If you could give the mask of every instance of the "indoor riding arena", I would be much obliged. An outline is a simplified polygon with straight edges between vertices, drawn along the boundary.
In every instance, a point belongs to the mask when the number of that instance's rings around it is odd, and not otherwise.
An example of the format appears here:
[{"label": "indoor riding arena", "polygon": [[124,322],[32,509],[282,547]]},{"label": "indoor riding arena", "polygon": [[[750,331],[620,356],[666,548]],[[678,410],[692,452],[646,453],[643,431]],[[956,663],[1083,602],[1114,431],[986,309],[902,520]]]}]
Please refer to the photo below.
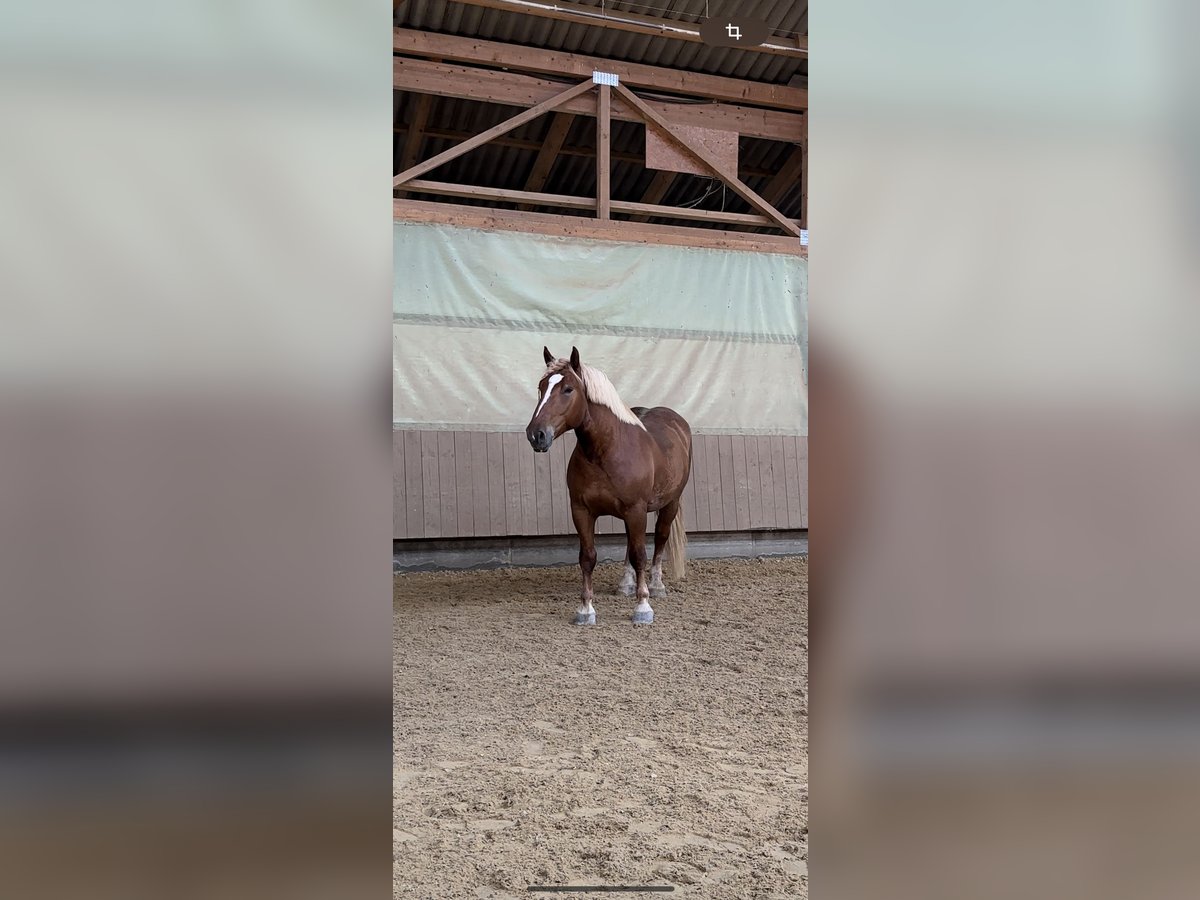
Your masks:
[{"label": "indoor riding arena", "polygon": [[[804,3],[753,3],[773,29],[772,50],[712,47],[689,37],[706,14],[703,0],[667,3],[678,36],[656,36],[632,4],[591,2],[511,5],[489,2],[399,3],[394,36],[395,136],[393,374],[394,546],[394,896],[516,898],[542,887],[651,888],[704,898],[807,897],[807,524],[806,16]],[[596,521],[595,625],[573,626],[582,580],[565,473],[577,440],[569,430],[535,453],[525,431],[538,404],[544,347],[604,372],[628,408],[668,406],[689,422],[693,437],[690,473],[675,526],[687,530],[686,576],[664,567],[667,595],[654,597],[654,624],[632,624],[635,599],[620,593],[626,547],[623,523],[608,515]]]}]

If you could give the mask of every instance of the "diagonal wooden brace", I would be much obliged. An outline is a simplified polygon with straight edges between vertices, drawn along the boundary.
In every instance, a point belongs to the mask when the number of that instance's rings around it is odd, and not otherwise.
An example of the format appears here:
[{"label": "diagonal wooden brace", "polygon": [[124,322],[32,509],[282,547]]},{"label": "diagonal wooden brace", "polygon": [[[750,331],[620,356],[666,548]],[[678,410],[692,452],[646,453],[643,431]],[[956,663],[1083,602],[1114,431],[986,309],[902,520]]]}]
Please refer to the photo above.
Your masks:
[{"label": "diagonal wooden brace", "polygon": [[626,87],[618,83],[612,88],[623,100],[643,117],[648,128],[652,125],[658,128],[670,141],[708,167],[755,210],[768,217],[787,233],[799,238],[801,233],[798,226],[737,178],[736,172],[730,172],[713,156],[704,149],[687,144],[658,113],[651,108]]},{"label": "diagonal wooden brace", "polygon": [[458,144],[427,160],[409,168],[394,176],[393,187],[398,187],[411,180],[417,178],[491,140],[517,128],[545,113],[552,110],[593,89],[595,85],[589,77],[588,81],[582,82],[503,122],[484,132]]}]

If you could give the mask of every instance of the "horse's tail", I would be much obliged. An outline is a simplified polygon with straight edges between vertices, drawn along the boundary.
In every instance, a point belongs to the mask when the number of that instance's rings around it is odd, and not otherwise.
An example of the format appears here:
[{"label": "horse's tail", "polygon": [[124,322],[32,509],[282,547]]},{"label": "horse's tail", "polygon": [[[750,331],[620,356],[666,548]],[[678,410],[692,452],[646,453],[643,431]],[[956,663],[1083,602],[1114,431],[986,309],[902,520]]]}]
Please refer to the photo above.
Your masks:
[{"label": "horse's tail", "polygon": [[687,537],[683,522],[682,508],[681,504],[672,525],[668,540],[667,550],[673,577],[683,581],[686,577],[686,559]]}]

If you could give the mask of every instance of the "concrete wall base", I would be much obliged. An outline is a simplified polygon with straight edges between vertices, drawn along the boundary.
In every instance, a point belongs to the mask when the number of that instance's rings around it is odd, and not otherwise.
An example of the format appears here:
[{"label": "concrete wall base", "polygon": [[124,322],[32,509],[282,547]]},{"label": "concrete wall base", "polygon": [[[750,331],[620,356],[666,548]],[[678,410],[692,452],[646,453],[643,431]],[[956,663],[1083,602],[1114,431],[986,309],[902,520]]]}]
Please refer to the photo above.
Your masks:
[{"label": "concrete wall base", "polygon": [[[542,536],[536,537],[480,538],[393,540],[393,573],[447,570],[491,569],[497,568],[578,565],[578,539],[573,536]],[[688,534],[688,559],[741,558],[808,555],[808,530],[765,530],[745,532],[709,532]],[[622,561],[625,556],[625,537],[621,535],[597,535],[596,542],[598,561]],[[652,537],[647,538],[648,553],[652,545]]]}]

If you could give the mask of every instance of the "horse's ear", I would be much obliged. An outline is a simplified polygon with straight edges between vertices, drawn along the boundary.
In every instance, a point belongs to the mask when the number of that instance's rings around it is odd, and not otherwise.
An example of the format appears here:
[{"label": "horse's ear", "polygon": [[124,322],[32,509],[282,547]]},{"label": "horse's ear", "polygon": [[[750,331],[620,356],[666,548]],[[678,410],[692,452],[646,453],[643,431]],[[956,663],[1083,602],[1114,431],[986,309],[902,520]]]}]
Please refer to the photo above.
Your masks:
[{"label": "horse's ear", "polygon": [[554,360],[555,358],[548,348],[544,346],[543,350],[544,352],[544,360],[546,365],[550,365]]},{"label": "horse's ear", "polygon": [[572,347],[572,350],[570,358],[570,364],[572,368],[577,374],[581,374],[581,366],[579,352],[576,347]]}]

